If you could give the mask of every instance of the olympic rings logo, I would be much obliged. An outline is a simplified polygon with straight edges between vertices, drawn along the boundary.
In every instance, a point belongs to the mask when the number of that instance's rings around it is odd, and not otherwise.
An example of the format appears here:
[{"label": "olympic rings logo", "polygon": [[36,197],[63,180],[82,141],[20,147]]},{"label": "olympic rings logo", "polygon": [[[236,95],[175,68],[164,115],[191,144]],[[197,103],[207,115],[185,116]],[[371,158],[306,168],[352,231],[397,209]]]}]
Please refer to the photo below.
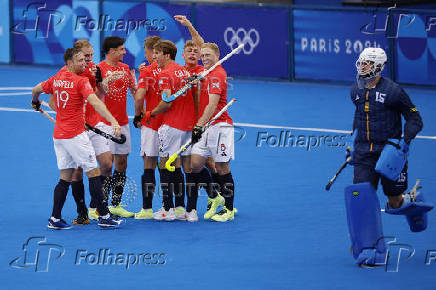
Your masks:
[{"label": "olympic rings logo", "polygon": [[249,55],[253,52],[254,48],[258,45],[260,41],[260,37],[259,33],[256,29],[252,28],[248,32],[243,28],[239,28],[235,31],[232,27],[227,27],[224,33],[224,41],[230,48],[232,50],[239,46],[240,44],[244,44],[243,50],[244,54]]}]

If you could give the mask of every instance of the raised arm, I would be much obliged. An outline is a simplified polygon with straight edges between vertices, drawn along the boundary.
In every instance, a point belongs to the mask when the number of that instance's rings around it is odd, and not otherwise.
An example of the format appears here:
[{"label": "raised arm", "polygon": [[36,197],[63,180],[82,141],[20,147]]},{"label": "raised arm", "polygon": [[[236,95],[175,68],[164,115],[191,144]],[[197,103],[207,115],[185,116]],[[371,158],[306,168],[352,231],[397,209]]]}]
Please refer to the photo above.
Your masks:
[{"label": "raised arm", "polygon": [[200,47],[203,45],[204,41],[204,40],[200,35],[197,30],[193,27],[192,23],[188,20],[186,16],[182,15],[176,15],[175,14],[174,19],[179,22],[184,26],[187,27],[191,35],[192,40],[196,46]]}]

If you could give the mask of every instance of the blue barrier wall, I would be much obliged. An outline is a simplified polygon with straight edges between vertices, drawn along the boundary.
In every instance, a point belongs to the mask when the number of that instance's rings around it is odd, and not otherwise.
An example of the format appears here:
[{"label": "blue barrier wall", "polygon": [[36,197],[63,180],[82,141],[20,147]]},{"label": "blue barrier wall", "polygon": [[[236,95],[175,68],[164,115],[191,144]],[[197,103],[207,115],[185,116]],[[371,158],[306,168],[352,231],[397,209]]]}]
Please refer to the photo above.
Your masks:
[{"label": "blue barrier wall", "polygon": [[[355,76],[354,64],[363,47],[376,46],[386,49],[389,63],[384,74],[401,83],[436,86],[436,10],[413,10],[361,8],[348,8],[337,6],[307,6],[237,5],[132,1],[72,0],[50,1],[38,3],[27,0],[0,0],[3,8],[12,2],[12,18],[8,19],[9,14],[2,8],[0,20],[0,38],[3,44],[0,50],[0,62],[59,65],[63,63],[62,58],[63,51],[77,39],[85,38],[90,40],[95,49],[94,61],[98,63],[101,59],[99,48],[105,36],[114,35],[125,37],[127,53],[124,61],[134,68],[144,61],[143,40],[150,35],[159,35],[176,43],[179,53],[176,60],[182,63],[181,54],[184,42],[191,37],[186,28],[173,20],[175,14],[187,15],[206,41],[215,42],[219,45],[222,57],[242,42],[246,43],[244,51],[228,60],[224,65],[231,76],[295,80],[336,81],[353,81]],[[8,24],[11,29],[11,46],[9,40]]]},{"label": "blue barrier wall", "polygon": [[294,63],[295,79],[312,79],[346,81],[354,81],[356,73],[355,63],[361,51],[366,47],[380,47],[388,51],[388,43],[386,37],[381,34],[372,34],[366,33],[366,26],[372,21],[372,13],[365,11],[335,11],[313,10],[305,10],[293,9],[294,29]]},{"label": "blue barrier wall", "polygon": [[9,0],[0,0],[0,7],[3,7],[0,11],[0,44],[1,42],[0,51],[0,63],[9,63],[10,61],[10,44],[9,37],[10,39],[9,28],[10,23],[9,16]]}]

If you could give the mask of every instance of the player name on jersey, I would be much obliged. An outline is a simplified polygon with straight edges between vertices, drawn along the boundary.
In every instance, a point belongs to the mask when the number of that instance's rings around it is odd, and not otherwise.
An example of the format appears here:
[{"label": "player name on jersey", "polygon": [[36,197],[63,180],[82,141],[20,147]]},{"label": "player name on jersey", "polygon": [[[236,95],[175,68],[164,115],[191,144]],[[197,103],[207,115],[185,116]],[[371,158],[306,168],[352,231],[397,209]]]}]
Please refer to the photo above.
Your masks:
[{"label": "player name on jersey", "polygon": [[54,80],[53,83],[53,87],[68,88],[74,88],[74,82],[65,81],[61,80]]}]

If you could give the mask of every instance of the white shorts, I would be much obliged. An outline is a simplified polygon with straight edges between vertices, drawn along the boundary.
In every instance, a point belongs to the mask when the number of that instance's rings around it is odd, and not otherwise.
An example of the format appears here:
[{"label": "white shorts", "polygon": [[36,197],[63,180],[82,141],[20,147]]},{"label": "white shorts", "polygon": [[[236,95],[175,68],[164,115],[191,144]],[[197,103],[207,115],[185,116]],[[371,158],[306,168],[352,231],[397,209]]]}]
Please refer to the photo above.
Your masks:
[{"label": "white shorts", "polygon": [[[158,129],[159,143],[159,157],[168,157],[170,156],[180,149],[180,147],[186,143],[191,137],[191,131],[184,131],[171,127],[167,125],[163,125]],[[185,156],[190,155],[191,147],[190,147],[180,155]]]},{"label": "white shorts", "polygon": [[146,156],[155,157],[159,156],[159,140],[158,131],[156,131],[148,127],[142,125],[141,128],[141,145],[140,156]]},{"label": "white shorts", "polygon": [[83,172],[88,172],[93,169],[97,168],[97,163],[95,154],[94,149],[86,131],[70,139],[57,139],[53,138],[55,153],[56,153],[57,161],[58,168],[61,170],[74,168],[75,169],[80,166],[85,171]]},{"label": "white shorts", "polygon": [[212,156],[215,162],[227,162],[231,159],[234,159],[234,130],[233,126],[225,122],[220,122],[210,127],[202,134],[202,138],[197,143],[192,146],[191,154],[196,154],[207,158]]},{"label": "white shorts", "polygon": [[[112,154],[129,154],[131,151],[131,138],[130,133],[129,124],[125,124],[127,125],[121,126],[121,133],[125,135],[127,141],[123,144],[119,144],[109,140],[109,144],[110,150]],[[106,124],[103,124],[101,130],[109,134],[114,135],[113,132],[112,127]]]},{"label": "white shorts", "polygon": [[[110,140],[90,130],[88,130],[88,135],[94,149],[96,157],[97,156],[101,154],[106,152],[110,152]],[[105,130],[105,126],[106,126],[103,122],[99,122],[95,127],[103,131]]]}]

